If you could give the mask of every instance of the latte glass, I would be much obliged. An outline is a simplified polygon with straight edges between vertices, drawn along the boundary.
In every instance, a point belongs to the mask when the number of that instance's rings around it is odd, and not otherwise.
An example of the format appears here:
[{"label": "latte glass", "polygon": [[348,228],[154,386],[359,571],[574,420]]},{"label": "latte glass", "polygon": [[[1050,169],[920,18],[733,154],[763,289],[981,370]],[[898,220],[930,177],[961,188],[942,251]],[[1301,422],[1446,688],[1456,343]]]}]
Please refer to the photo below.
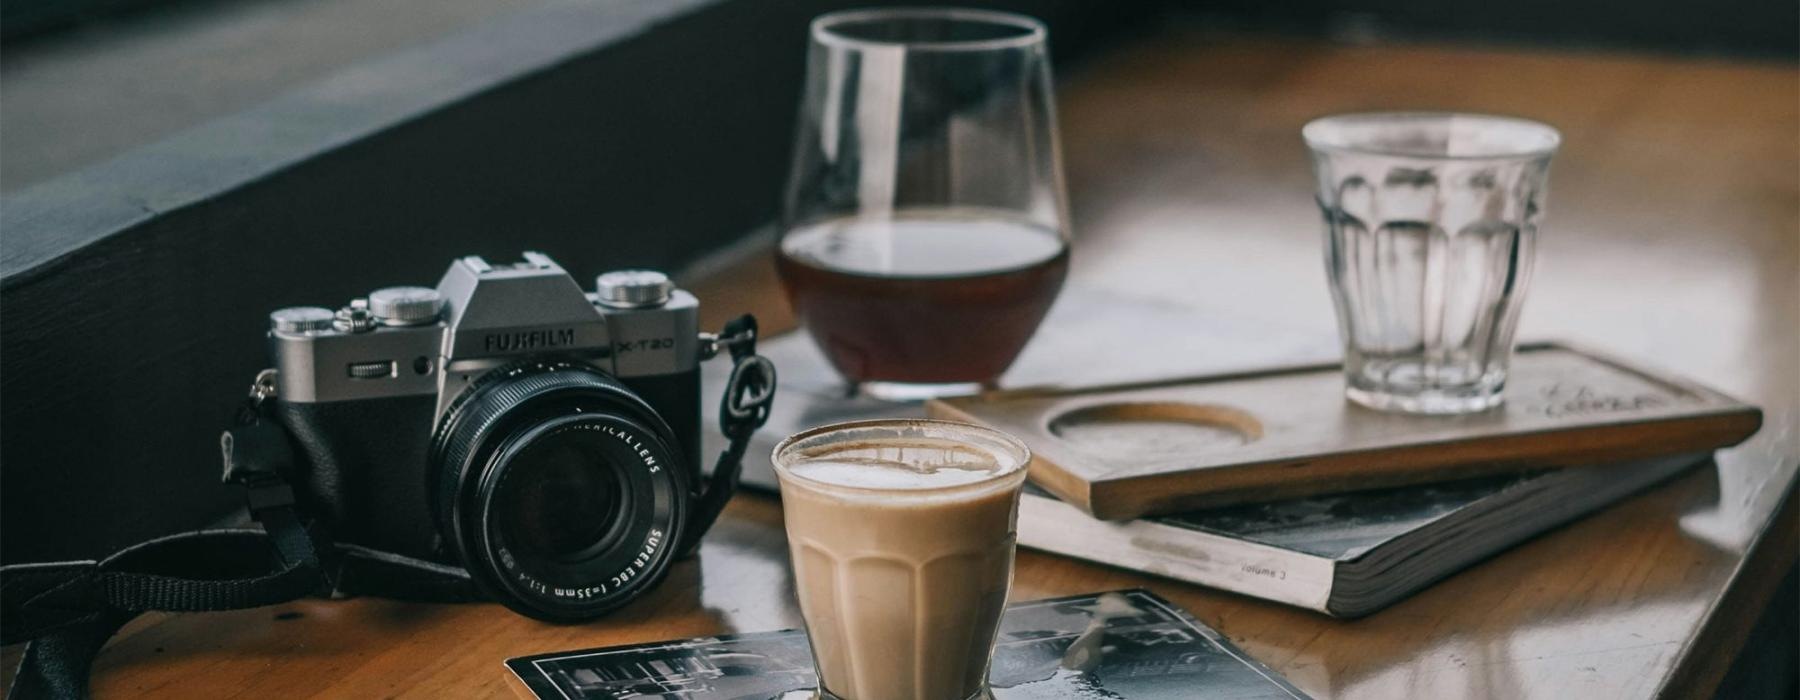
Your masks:
[{"label": "latte glass", "polygon": [[1549,164],[1561,141],[1558,131],[1544,124],[1519,118],[1457,113],[1371,113],[1326,117],[1307,124],[1302,133],[1312,153],[1318,184],[1318,201],[1325,220],[1325,258],[1344,346],[1347,398],[1374,409],[1416,413],[1457,414],[1486,410],[1502,403],[1515,329],[1531,272],[1535,243],[1543,213]]},{"label": "latte glass", "polygon": [[858,700],[958,700],[983,696],[993,647],[1012,577],[1018,502],[1031,454],[1017,438],[979,426],[932,420],[878,420],[831,425],[796,434],[778,445],[772,457],[780,483],[797,593],[820,682],[821,697]]}]

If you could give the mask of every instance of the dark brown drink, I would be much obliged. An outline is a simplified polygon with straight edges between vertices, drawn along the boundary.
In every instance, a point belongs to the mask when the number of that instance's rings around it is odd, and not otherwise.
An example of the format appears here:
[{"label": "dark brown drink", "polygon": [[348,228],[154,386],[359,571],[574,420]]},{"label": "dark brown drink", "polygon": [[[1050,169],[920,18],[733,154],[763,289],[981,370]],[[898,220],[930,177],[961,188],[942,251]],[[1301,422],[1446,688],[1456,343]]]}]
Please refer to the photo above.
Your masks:
[{"label": "dark brown drink", "polygon": [[1047,312],[1067,274],[1069,248],[1057,231],[1012,220],[929,216],[888,219],[837,219],[794,229],[784,238],[778,260],[780,274],[795,311],[836,369],[850,381],[913,384],[992,383],[1013,362]]}]

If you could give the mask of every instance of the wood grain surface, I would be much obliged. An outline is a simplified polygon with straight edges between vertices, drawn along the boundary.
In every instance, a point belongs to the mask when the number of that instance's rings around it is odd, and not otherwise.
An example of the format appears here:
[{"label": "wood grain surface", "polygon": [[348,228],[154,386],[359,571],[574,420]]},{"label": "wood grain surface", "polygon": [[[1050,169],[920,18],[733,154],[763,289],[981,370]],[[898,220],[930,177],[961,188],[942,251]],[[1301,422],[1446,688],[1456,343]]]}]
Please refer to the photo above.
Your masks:
[{"label": "wood grain surface", "polygon": [[1065,391],[1037,388],[926,402],[930,416],[987,425],[1018,436],[1032,446],[1031,476],[1035,483],[1095,517],[1116,520],[1216,506],[1554,466],[1604,467],[1635,458],[1710,450],[1738,444],[1760,428],[1761,411],[1713,391],[1563,345],[1543,343],[1519,347],[1512,360],[1505,405],[1495,410],[1453,418],[1408,416],[1367,410],[1342,399],[1342,365],[1321,364]]},{"label": "wood grain surface", "polygon": [[[1705,694],[1719,679],[1796,553],[1793,481],[1800,452],[1800,174],[1800,77],[1791,65],[1602,54],[1430,47],[1351,47],[1302,41],[1232,38],[1174,30],[1127,45],[1064,76],[1061,106],[1076,238],[1074,277],[1079,282],[1169,298],[1302,333],[1334,334],[1299,125],[1321,113],[1388,108],[1437,108],[1515,113],[1556,124],[1564,133],[1522,336],[1562,338],[1654,362],[1765,408],[1765,426],[1750,442],[1720,454],[1718,468],[1698,471],[1482,563],[1372,617],[1348,621],[1034,552],[1020,552],[1013,598],[1021,600],[1130,586],[1145,586],[1179,603],[1314,696],[1347,698],[1460,697],[1611,698]],[[504,697],[503,658],[549,651],[797,625],[778,502],[746,495],[732,505],[695,560],[681,562],[660,589],[613,617],[583,626],[552,626],[521,618],[496,605],[434,606],[378,600],[310,601],[235,613],[148,617],[133,624],[98,660],[97,697]],[[787,319],[765,260],[711,275],[696,287],[713,318],[749,306],[777,328]]]}]

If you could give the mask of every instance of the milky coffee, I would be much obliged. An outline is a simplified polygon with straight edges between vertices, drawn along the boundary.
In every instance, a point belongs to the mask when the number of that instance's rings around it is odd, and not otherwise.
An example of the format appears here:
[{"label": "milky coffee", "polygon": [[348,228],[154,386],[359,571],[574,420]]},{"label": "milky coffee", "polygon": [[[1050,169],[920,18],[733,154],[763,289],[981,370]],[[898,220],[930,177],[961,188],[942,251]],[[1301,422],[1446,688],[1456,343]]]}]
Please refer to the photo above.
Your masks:
[{"label": "milky coffee", "polygon": [[1011,580],[1018,498],[1030,453],[1015,438],[985,428],[941,421],[891,420],[839,424],[797,434],[777,447],[775,457],[797,589],[823,692],[855,700],[935,700],[967,698],[982,693],[997,627]]}]

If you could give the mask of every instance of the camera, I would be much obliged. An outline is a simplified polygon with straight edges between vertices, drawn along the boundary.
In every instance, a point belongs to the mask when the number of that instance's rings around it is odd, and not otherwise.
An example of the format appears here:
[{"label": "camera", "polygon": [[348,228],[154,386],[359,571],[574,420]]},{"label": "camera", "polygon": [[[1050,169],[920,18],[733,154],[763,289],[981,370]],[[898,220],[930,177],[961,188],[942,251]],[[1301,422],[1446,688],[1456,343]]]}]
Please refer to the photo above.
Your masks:
[{"label": "camera", "polygon": [[521,262],[495,265],[473,255],[456,260],[435,287],[381,288],[340,308],[294,307],[270,313],[277,419],[291,435],[299,456],[291,476],[296,502],[339,542],[464,568],[486,596],[534,618],[562,621],[589,619],[623,604],[655,583],[712,517],[695,518],[700,490],[700,362],[709,338],[698,332],[698,300],[657,272],[630,270],[599,275],[591,294],[547,255],[528,251]]}]

